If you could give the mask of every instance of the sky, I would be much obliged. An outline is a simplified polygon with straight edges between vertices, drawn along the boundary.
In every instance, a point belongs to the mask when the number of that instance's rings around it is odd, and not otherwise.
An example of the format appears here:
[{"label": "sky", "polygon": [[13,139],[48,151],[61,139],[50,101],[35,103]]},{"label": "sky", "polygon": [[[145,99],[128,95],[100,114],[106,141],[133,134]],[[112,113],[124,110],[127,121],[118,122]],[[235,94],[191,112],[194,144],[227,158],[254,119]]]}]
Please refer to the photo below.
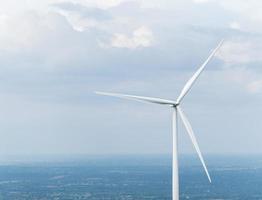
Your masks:
[{"label": "sky", "polygon": [[[184,84],[224,37],[225,43],[184,100],[182,106],[193,127],[203,154],[262,154],[261,114],[262,110],[262,15],[261,10],[262,2],[257,0],[171,0],[12,0],[6,1],[0,0],[0,137],[0,155],[19,154],[159,154],[171,153],[171,122],[172,110],[168,107],[144,104],[95,95],[94,90],[176,99]],[[180,122],[179,129],[179,152],[184,153],[194,153],[191,143]]]}]

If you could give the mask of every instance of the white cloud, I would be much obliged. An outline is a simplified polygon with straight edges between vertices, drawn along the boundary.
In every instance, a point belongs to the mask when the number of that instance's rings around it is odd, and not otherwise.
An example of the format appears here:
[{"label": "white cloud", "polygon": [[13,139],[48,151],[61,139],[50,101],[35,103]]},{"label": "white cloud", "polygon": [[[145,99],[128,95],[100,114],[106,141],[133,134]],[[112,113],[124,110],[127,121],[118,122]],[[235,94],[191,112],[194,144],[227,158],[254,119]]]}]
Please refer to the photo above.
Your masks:
[{"label": "white cloud", "polygon": [[36,13],[30,12],[32,13],[27,13],[22,15],[16,16],[12,16],[4,15],[0,20],[0,27],[1,31],[0,34],[0,49],[3,50],[16,50],[25,47],[29,47],[33,45],[33,43],[35,43],[37,39],[40,39],[40,32],[37,33],[39,24],[37,23],[38,19],[36,18],[40,17],[34,14]]},{"label": "white cloud", "polygon": [[229,25],[231,29],[240,30],[241,28],[239,23],[235,21],[233,23],[232,21]]},{"label": "white cloud", "polygon": [[224,43],[223,46],[219,52],[218,51],[217,57],[221,59],[228,64],[229,63],[246,63],[250,61],[250,53],[249,51],[251,47],[251,44],[246,42],[236,42],[228,41]]},{"label": "white cloud", "polygon": [[148,47],[152,46],[154,39],[153,32],[148,28],[144,26],[134,30],[134,31],[132,35],[130,37],[124,34],[117,33],[115,34],[114,35],[111,41],[111,45],[112,47],[121,48],[135,49],[141,47]]},{"label": "white cloud", "polygon": [[[220,7],[221,7],[232,14],[239,15],[238,18],[245,21],[245,26],[249,29],[260,29],[261,32],[261,27],[256,27],[258,22],[262,22],[262,14],[261,9],[262,5],[262,1],[258,0],[248,0],[250,1],[244,0],[193,0],[194,3],[199,3],[197,4],[211,2],[218,5]],[[234,24],[232,28],[236,27]],[[245,20],[251,20],[248,22],[248,21]],[[238,30],[238,25],[237,28]]]},{"label": "white cloud", "polygon": [[262,53],[262,49],[261,40],[257,39],[251,39],[247,40],[244,38],[239,39],[226,41],[220,51],[218,52],[217,57],[221,59],[225,62],[225,80],[238,85],[248,92],[254,94],[262,93],[262,76],[256,68],[252,63],[261,63],[262,59],[261,55]]},{"label": "white cloud", "polygon": [[98,6],[106,8],[116,6],[120,4],[121,3],[128,1],[129,0],[97,0],[99,1],[94,1]]},{"label": "white cloud", "polygon": [[74,30],[79,31],[77,32],[82,32],[90,28],[100,27],[99,26],[100,23],[93,19],[88,18],[84,18],[79,15],[76,13],[69,13],[62,10],[58,10],[60,11],[55,11],[57,12],[66,18]]},{"label": "white cloud", "polygon": [[242,39],[232,40],[226,41],[223,45],[223,46],[217,55],[217,57],[218,57],[228,64],[237,64],[241,63],[243,64],[247,63],[254,62],[262,61],[261,52],[262,54],[262,45],[260,45],[260,41],[256,39],[251,39],[247,40],[246,38],[240,38]]},{"label": "white cloud", "polygon": [[52,4],[52,6],[50,6],[50,10],[51,10],[60,14],[63,16],[65,16],[68,21],[75,30],[81,32],[91,28],[101,28],[106,25],[104,24],[109,24],[113,19],[109,10],[105,9],[98,8],[92,7],[88,7],[81,4],[79,4],[68,2],[64,2],[62,3]]},{"label": "white cloud", "polygon": [[248,91],[255,94],[260,93],[262,92],[262,78],[261,80],[257,80],[250,82],[247,86]]},{"label": "white cloud", "polygon": [[236,85],[243,89],[242,90],[252,94],[262,93],[262,76],[258,73],[254,72],[252,69],[245,67],[237,68],[239,67],[233,67],[231,68],[227,68],[220,72],[222,72],[224,79],[224,80],[227,84],[232,86],[235,85]]},{"label": "white cloud", "polygon": [[[234,12],[240,14],[245,17],[253,20],[257,20],[261,21],[262,19],[262,15],[261,10],[262,2],[259,0],[248,0],[250,1],[242,0],[212,0],[213,3],[214,2],[222,6],[226,9]],[[192,0],[196,3],[206,3],[211,1],[211,0]]]},{"label": "white cloud", "polygon": [[192,0],[196,3],[205,3],[211,1],[209,0]]},{"label": "white cloud", "polygon": [[261,10],[262,2],[259,0],[248,0],[250,1],[242,0],[215,0],[219,3],[225,8],[230,10],[241,14],[248,18],[255,20],[262,20],[262,15]]},{"label": "white cloud", "polygon": [[45,44],[45,41],[51,34],[64,28],[70,29],[70,27],[67,23],[65,19],[59,15],[55,13],[50,13],[41,15],[33,11],[29,11],[31,12],[26,12],[20,15],[3,15],[3,17],[0,17],[0,30],[1,28],[0,37],[0,50],[11,51],[25,50],[29,48],[32,48],[40,44]]},{"label": "white cloud", "polygon": [[131,0],[75,0],[70,2],[77,3],[82,4],[82,5],[91,7],[95,7],[99,8],[106,9],[116,6],[124,2],[127,2]]}]

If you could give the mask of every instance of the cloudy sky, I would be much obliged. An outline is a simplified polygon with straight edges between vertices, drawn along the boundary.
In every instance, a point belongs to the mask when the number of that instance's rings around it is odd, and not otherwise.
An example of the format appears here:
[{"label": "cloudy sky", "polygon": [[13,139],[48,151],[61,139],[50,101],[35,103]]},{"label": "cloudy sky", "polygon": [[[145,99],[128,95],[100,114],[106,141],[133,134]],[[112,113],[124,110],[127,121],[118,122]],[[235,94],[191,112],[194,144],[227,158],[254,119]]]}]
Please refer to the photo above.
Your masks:
[{"label": "cloudy sky", "polygon": [[[102,154],[171,153],[171,110],[167,107],[144,104],[95,95],[93,91],[97,90],[118,92],[175,99],[186,81],[205,59],[222,38],[226,40],[221,50],[207,68],[182,105],[193,126],[203,153],[262,153],[262,118],[262,26],[261,1],[254,0],[171,0],[38,0],[0,0],[0,137],[0,154]],[[180,125],[180,153],[193,153],[191,143]]]}]

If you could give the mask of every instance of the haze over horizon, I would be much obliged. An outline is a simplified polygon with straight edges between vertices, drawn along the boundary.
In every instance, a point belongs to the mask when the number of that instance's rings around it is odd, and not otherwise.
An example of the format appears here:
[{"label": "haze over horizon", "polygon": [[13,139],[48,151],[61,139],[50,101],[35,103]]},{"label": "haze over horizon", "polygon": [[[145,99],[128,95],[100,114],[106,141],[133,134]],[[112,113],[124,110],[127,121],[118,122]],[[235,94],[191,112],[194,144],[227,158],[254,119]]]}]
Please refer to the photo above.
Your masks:
[{"label": "haze over horizon", "polygon": [[[57,154],[171,154],[171,109],[112,98],[99,96],[92,92],[97,90],[172,99],[176,99],[184,84],[207,57],[223,37],[226,41],[214,60],[210,62],[185,100],[182,105],[193,127],[203,154],[262,154],[262,123],[260,123],[262,110],[262,26],[261,1],[227,0],[166,0],[162,1],[152,0],[37,0],[14,0],[6,1],[0,0],[0,111],[0,155],[5,156],[12,154],[26,155]],[[191,143],[180,124],[180,153],[194,153]]]}]

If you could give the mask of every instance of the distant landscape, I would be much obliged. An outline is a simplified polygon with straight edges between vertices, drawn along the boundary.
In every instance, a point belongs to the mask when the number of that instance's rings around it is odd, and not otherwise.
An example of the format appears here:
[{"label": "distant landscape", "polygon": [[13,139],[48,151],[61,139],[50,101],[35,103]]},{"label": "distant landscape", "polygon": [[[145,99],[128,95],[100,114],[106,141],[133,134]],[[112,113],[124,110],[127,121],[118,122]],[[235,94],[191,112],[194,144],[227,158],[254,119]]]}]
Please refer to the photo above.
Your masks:
[{"label": "distant landscape", "polygon": [[[0,199],[11,200],[48,200],[52,199],[75,200],[77,199],[82,200],[86,199],[91,200],[171,200],[171,157],[166,155],[160,156],[132,156],[98,156],[94,157],[86,156],[78,156],[63,158],[48,158],[14,159],[8,162],[2,162],[0,169]],[[213,183],[210,185],[207,179],[200,164],[195,156],[183,156],[180,161],[181,199],[205,200],[212,199],[249,200],[262,199],[262,156],[206,156]]]}]

